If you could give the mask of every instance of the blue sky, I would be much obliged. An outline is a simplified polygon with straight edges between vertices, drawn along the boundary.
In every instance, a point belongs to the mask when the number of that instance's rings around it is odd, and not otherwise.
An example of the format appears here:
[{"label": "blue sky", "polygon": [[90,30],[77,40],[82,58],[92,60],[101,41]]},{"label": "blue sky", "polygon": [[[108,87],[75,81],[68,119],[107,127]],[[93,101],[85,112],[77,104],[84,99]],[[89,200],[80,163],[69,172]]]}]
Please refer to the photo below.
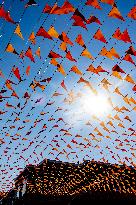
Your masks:
[{"label": "blue sky", "polygon": [[[5,143],[0,145],[0,165],[1,163],[0,187],[3,191],[9,189],[8,184],[12,185],[12,181],[19,173],[19,168],[23,168],[28,164],[37,164],[45,158],[55,159],[57,157],[62,161],[76,162],[78,161],[82,162],[83,158],[89,160],[94,159],[101,162],[103,157],[110,163],[117,163],[124,162],[128,165],[132,165],[131,162],[136,163],[136,159],[132,153],[136,154],[135,147],[135,135],[131,135],[133,132],[127,129],[132,128],[136,131],[134,104],[127,104],[122,97],[113,92],[118,86],[122,95],[135,98],[135,94],[132,90],[134,85],[124,80],[121,80],[111,75],[113,66],[117,64],[136,81],[136,76],[135,65],[124,60],[115,58],[112,60],[99,54],[104,45],[109,51],[113,46],[122,58],[131,44],[136,50],[136,45],[135,20],[128,18],[127,15],[136,2],[127,0],[124,1],[120,0],[116,1],[117,7],[126,21],[108,17],[108,13],[110,12],[112,7],[108,4],[100,3],[102,10],[96,9],[90,6],[85,6],[85,0],[79,1],[70,0],[69,2],[83,14],[87,20],[92,15],[96,16],[101,22],[101,26],[95,23],[88,24],[86,30],[78,26],[72,26],[73,22],[71,19],[73,13],[62,15],[46,14],[41,12],[45,6],[45,2],[41,0],[37,1],[38,6],[32,6],[25,9],[25,5],[27,1],[11,0],[4,1],[4,9],[9,12],[14,21],[19,23],[24,40],[23,40],[13,33],[17,25],[7,22],[1,18],[0,21],[0,46],[1,50],[0,55],[0,69],[3,73],[5,77],[0,79],[0,87],[8,91],[1,95],[11,97],[2,101],[0,111],[8,111],[1,116],[0,127],[0,137]],[[83,74],[83,78],[91,83],[98,93],[102,93],[106,96],[110,97],[113,103],[114,107],[118,106],[120,108],[124,106],[132,112],[125,111],[121,113],[111,109],[109,111],[113,119],[108,119],[107,115],[101,116],[97,116],[98,120],[93,118],[93,114],[84,111],[80,98],[78,98],[71,104],[66,103],[64,99],[69,97],[71,89],[76,96],[79,92],[84,94],[89,90],[82,85],[77,83],[81,76],[69,71],[75,64]],[[64,31],[75,45],[73,46],[66,46],[73,56],[77,61],[76,63],[68,60],[65,56],[65,52],[59,48],[61,41],[54,38],[51,40],[36,36],[36,45],[32,45],[28,39],[32,31],[36,34],[41,25],[48,31],[50,26],[54,26],[59,35]],[[26,56],[23,60],[13,53],[4,52],[9,42],[13,45],[17,52],[26,51],[30,45],[33,55],[40,45],[41,53],[41,59],[35,56],[35,63],[31,62]],[[48,56],[50,49],[64,57],[56,60],[65,68],[66,77],[57,71],[55,66],[51,65]],[[78,34],[82,34],[86,46],[95,59],[92,60],[80,55],[84,49],[74,42]],[[119,27],[122,33],[127,27],[132,43],[128,43],[112,38],[113,33]],[[34,79],[38,81],[52,77],[51,83],[41,83],[47,86],[43,92],[39,87],[35,92],[29,86]],[[104,73],[97,75],[86,71],[91,63],[95,68],[100,65],[110,73]],[[20,99],[11,96],[12,92],[5,87],[5,79],[9,79],[15,83],[13,87]],[[108,43],[106,44],[94,39],[92,35],[100,28]],[[20,83],[11,70],[14,65],[19,68],[21,77],[26,80]],[[100,84],[105,77],[111,84],[108,91],[102,88]],[[31,96],[23,110],[21,110],[25,103],[24,94],[27,91]],[[65,151],[69,154],[67,158],[65,153],[58,155],[58,151],[52,150],[54,146],[61,152]],[[25,71],[27,66],[31,66],[30,75],[26,76]],[[99,122],[104,122],[110,133],[104,130]],[[61,129],[69,130],[71,136],[64,135]],[[66,92],[60,85],[63,79],[67,88]],[[94,130],[95,128],[99,129],[103,136],[99,136]],[[38,135],[45,123],[48,128]],[[5,106],[7,102],[17,108],[8,108]],[[55,5],[55,0],[46,2],[51,6]],[[59,0],[57,5],[61,6],[65,1]],[[114,117],[117,114],[122,121],[117,121]],[[34,103],[38,98],[42,98],[41,103]],[[124,120],[125,116],[129,116],[131,122]],[[53,139],[57,140],[60,147],[56,147],[56,142],[52,141]],[[63,95],[52,97],[55,92]],[[108,123],[111,120],[115,128],[111,127]],[[77,141],[77,145],[71,142],[72,138]],[[136,62],[136,56],[131,56],[134,62]],[[61,121],[57,122],[59,118],[63,118],[65,122]],[[119,122],[123,124],[124,128],[118,126]],[[90,132],[95,135],[95,139],[90,136]],[[88,144],[87,138],[90,144],[87,148],[83,147]],[[48,102],[52,102],[54,104],[46,106]],[[35,127],[33,127],[36,120],[39,121]],[[80,138],[75,137],[77,134],[83,136]],[[67,148],[67,144],[71,145],[72,149]],[[92,126],[86,125],[89,120]],[[40,112],[47,113],[41,116]],[[56,111],[60,106],[62,110]],[[125,153],[120,149],[126,149]],[[26,119],[29,122],[23,123]],[[52,127],[57,124],[59,127]],[[30,131],[30,135],[25,135]],[[16,116],[19,120],[15,121]],[[120,75],[124,77],[125,73]],[[25,137],[27,140],[21,140]],[[16,106],[20,103],[20,107]],[[110,135],[110,138],[105,137]]]}]

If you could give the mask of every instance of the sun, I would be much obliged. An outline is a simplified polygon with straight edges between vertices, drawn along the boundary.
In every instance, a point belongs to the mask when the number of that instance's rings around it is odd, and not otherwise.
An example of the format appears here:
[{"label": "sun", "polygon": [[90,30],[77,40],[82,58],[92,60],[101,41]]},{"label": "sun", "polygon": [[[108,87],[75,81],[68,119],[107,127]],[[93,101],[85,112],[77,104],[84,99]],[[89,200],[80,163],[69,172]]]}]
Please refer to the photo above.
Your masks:
[{"label": "sun", "polygon": [[97,95],[91,92],[89,92],[85,93],[82,97],[81,102],[84,113],[85,112],[89,114],[92,114],[98,116],[103,116],[109,113],[111,109],[111,105],[110,104],[107,96],[101,93],[98,93]]}]

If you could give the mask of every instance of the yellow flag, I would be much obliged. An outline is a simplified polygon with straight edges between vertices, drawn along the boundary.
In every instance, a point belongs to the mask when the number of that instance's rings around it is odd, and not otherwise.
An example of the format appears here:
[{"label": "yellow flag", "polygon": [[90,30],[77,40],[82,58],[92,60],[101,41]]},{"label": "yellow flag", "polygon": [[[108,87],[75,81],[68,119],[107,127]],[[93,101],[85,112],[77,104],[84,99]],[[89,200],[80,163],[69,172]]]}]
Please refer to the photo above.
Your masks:
[{"label": "yellow flag", "polygon": [[51,37],[58,38],[59,36],[59,35],[53,26],[52,25],[48,31],[48,33]]},{"label": "yellow flag", "polygon": [[91,59],[94,59],[90,52],[86,49],[85,48],[81,54],[81,56],[84,56]]},{"label": "yellow flag", "polygon": [[23,36],[21,32],[20,25],[18,24],[14,32],[16,34],[22,39],[24,40]]},{"label": "yellow flag", "polygon": [[113,71],[112,74],[114,76],[122,80],[123,80],[121,76],[117,71]]}]

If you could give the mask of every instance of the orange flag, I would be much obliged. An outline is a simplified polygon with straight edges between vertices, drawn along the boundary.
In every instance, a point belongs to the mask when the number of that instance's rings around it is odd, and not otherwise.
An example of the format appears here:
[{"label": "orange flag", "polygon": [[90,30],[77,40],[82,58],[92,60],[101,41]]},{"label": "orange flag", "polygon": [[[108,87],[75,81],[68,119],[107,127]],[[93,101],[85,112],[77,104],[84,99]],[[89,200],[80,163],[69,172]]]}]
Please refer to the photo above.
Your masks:
[{"label": "orange flag", "polygon": [[89,6],[93,6],[94,8],[102,10],[101,9],[103,8],[101,8],[99,3],[98,0],[87,0],[87,2],[85,4]]},{"label": "orange flag", "polygon": [[58,70],[62,75],[66,76],[65,70],[64,69],[62,65],[60,64],[61,65],[57,65]]},{"label": "orange flag", "polygon": [[26,56],[33,62],[35,62],[32,52],[31,48],[29,47],[26,52],[25,55]]},{"label": "orange flag", "polygon": [[121,80],[123,80],[120,74],[118,73],[120,72],[114,71],[113,70],[112,75],[120,79]]},{"label": "orange flag", "polygon": [[131,83],[134,84],[135,84],[135,82],[129,74],[125,77],[124,81],[125,79],[126,81]]},{"label": "orange flag", "polygon": [[36,44],[36,40],[34,32],[32,32],[29,37],[29,41],[30,40],[32,44]]},{"label": "orange flag", "polygon": [[81,54],[81,56],[88,57],[86,58],[94,59],[90,52],[86,49],[84,49]]},{"label": "orange flag", "polygon": [[107,50],[106,47],[103,47],[99,54],[103,56],[105,56],[111,59],[112,60],[114,60],[111,53],[109,53],[111,52]]},{"label": "orange flag", "polygon": [[19,98],[15,91],[13,91],[11,96],[13,96],[19,99]]},{"label": "orange flag", "polygon": [[82,47],[86,48],[84,41],[81,34],[79,34],[76,39],[75,42],[82,46]]},{"label": "orange flag", "polygon": [[0,77],[4,78],[3,72],[0,70]]},{"label": "orange flag", "polygon": [[52,25],[48,31],[48,33],[51,37],[58,38],[59,36],[58,32],[57,32],[53,26]]},{"label": "orange flag", "polygon": [[39,46],[35,53],[41,60],[41,53],[40,48]]},{"label": "orange flag", "polygon": [[30,73],[30,67],[29,65],[26,69],[26,75],[29,75]]},{"label": "orange flag", "polygon": [[66,51],[67,51],[67,44],[64,42],[63,41],[60,45],[61,50]]},{"label": "orange flag", "polygon": [[102,32],[99,28],[95,34],[94,34],[93,38],[94,38],[104,43],[106,43],[106,40],[103,34],[102,33]]},{"label": "orange flag", "polygon": [[130,18],[134,18],[132,19],[136,20],[136,6],[131,9],[131,10],[128,14],[129,19]]},{"label": "orange flag", "polygon": [[14,32],[16,34],[22,39],[24,40],[23,36],[21,32],[20,25],[18,24]]},{"label": "orange flag", "polygon": [[118,7],[114,6],[108,15],[110,17],[117,18],[123,21],[125,21],[120,12],[117,8]]},{"label": "orange flag", "polygon": [[66,43],[67,44],[69,44],[73,46],[74,45],[68,37],[66,33],[64,32],[63,31],[61,35],[59,35],[59,39]]},{"label": "orange flag", "polygon": [[112,56],[113,56],[119,59],[120,57],[118,53],[116,52],[115,48],[111,48],[110,52]]},{"label": "orange flag", "polygon": [[72,71],[77,74],[80,75],[82,75],[82,72],[76,67],[78,66],[73,66],[70,71]]},{"label": "orange flag", "polygon": [[18,56],[18,54],[11,43],[9,43],[6,48],[6,51],[12,53],[17,54]]}]

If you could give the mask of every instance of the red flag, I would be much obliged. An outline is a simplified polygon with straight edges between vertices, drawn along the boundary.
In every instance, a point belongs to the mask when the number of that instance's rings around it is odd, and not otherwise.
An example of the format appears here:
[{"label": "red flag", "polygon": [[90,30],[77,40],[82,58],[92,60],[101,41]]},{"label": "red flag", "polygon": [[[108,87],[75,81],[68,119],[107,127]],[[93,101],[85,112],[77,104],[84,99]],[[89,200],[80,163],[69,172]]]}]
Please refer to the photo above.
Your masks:
[{"label": "red flag", "polygon": [[33,62],[35,62],[32,52],[31,48],[29,47],[26,52],[25,55],[26,56]]},{"label": "red flag", "polygon": [[41,37],[47,38],[52,40],[52,37],[47,33],[49,32],[46,32],[44,28],[41,26],[36,35],[39,36],[43,36]]},{"label": "red flag", "polygon": [[64,80],[61,82],[61,86],[67,91],[67,89],[65,85]]},{"label": "red flag", "polygon": [[72,56],[69,50],[66,54],[66,58],[70,60],[71,61],[77,62]]},{"label": "red flag", "polygon": [[51,50],[48,56],[50,58],[62,58],[62,56],[58,54]]},{"label": "red flag", "polygon": [[14,74],[18,79],[20,81],[21,81],[21,77],[19,71],[20,70],[16,67],[17,68],[13,67],[12,70]]},{"label": "red flag", "polygon": [[15,24],[15,23],[11,17],[10,16],[9,10],[8,12],[5,11],[3,6],[1,6],[0,9],[0,18],[3,18],[7,21],[11,23]]}]

